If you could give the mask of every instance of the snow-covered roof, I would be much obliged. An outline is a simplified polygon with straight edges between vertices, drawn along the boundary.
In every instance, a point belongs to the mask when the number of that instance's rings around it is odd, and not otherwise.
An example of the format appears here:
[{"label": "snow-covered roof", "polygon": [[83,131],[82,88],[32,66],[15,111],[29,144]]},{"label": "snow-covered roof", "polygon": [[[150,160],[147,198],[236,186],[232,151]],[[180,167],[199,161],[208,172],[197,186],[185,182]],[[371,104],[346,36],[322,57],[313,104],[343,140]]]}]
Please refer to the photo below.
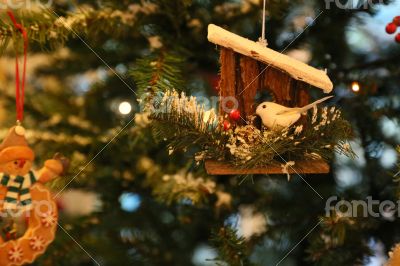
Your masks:
[{"label": "snow-covered roof", "polygon": [[326,93],[332,92],[333,85],[325,71],[319,70],[293,58],[273,50],[258,43],[237,35],[213,24],[208,25],[208,40],[213,43],[233,50],[238,53],[247,56],[288,73],[292,77],[297,80],[300,80],[321,89]]}]

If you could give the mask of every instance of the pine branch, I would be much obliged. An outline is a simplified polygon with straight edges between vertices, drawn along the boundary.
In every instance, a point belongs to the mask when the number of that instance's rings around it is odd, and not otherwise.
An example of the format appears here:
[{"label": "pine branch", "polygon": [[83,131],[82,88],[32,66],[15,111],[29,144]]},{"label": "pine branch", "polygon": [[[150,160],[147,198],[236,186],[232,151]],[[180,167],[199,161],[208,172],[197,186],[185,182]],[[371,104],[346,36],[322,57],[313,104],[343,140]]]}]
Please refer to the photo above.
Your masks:
[{"label": "pine branch", "polygon": [[211,110],[208,118],[205,118],[204,108],[198,105],[195,97],[187,98],[183,93],[180,95],[174,91],[167,91],[161,99],[155,98],[150,117],[153,121],[152,126],[155,138],[159,140],[169,140],[168,146],[170,151],[175,151],[179,150],[184,151],[195,146],[199,148],[203,151],[203,156],[208,157],[208,154],[218,155],[222,155],[224,150],[224,143],[226,143],[226,136],[220,128],[218,119]]},{"label": "pine branch", "polygon": [[373,254],[367,244],[367,240],[363,238],[363,230],[374,228],[374,223],[367,218],[356,218],[348,216],[332,211],[331,216],[327,217],[321,217],[321,231],[315,234],[307,251],[309,254],[308,260],[313,262],[320,266],[327,266],[335,264],[342,265],[357,265],[361,264],[366,256],[370,256]]},{"label": "pine branch", "polygon": [[131,72],[138,88],[138,94],[141,95],[147,91],[151,91],[152,93],[163,92],[171,88],[176,90],[181,91],[184,85],[182,72],[184,60],[179,56],[177,54],[160,51],[159,53],[151,55],[143,59],[139,59],[135,64],[135,66]]},{"label": "pine branch", "polygon": [[218,230],[214,231],[212,234],[211,242],[218,252],[218,257],[213,260],[217,262],[221,262],[220,266],[221,265],[225,265],[226,262],[229,266],[250,266],[255,265],[249,261],[247,247],[245,239],[242,237],[238,237],[237,232],[233,229],[229,227],[223,227]]},{"label": "pine branch", "polygon": [[[151,13],[157,10],[156,4],[148,4],[147,6],[133,5],[132,8],[125,11],[108,8],[97,10],[91,8],[81,9],[75,13],[71,13],[66,16],[60,16],[56,11],[48,9],[20,10],[15,12],[18,20],[28,31],[29,40],[44,45],[48,45],[54,48],[63,45],[67,40],[78,37],[75,35],[86,36],[91,39],[95,39],[106,34],[111,36],[118,37],[131,33],[132,29],[135,25],[142,15]],[[0,47],[4,50],[5,46],[16,34],[15,30],[7,17],[3,16],[0,22]]]},{"label": "pine branch", "polygon": [[304,125],[295,125],[282,131],[260,131],[252,126],[237,127],[232,133],[229,143],[227,145],[230,149],[230,153],[234,157],[229,159],[235,164],[245,168],[250,168],[260,166],[265,166],[276,163],[281,163],[282,156],[286,161],[293,160],[304,160],[304,158],[315,159],[321,158],[327,160],[332,159],[334,152],[351,157],[355,156],[350,146],[347,142],[352,136],[351,128],[349,122],[342,118],[341,112],[334,107],[329,109],[327,107],[319,109],[314,109],[314,113],[308,117],[308,122]]},{"label": "pine branch", "polygon": [[138,163],[139,173],[145,174],[144,186],[152,188],[152,193],[159,202],[166,203],[167,205],[171,205],[175,203],[179,203],[186,202],[194,205],[198,205],[206,203],[210,195],[215,193],[216,185],[215,181],[210,178],[205,178],[189,172],[185,169],[182,169],[173,174],[167,174],[162,169],[162,168],[149,158],[143,156]]},{"label": "pine branch", "polygon": [[252,125],[240,126],[226,132],[221,129],[221,123],[224,118],[204,111],[203,107],[198,105],[195,97],[187,97],[174,92],[167,91],[163,96],[155,97],[150,116],[153,121],[152,125],[156,138],[169,141],[169,150],[187,150],[196,146],[202,151],[198,155],[198,160],[209,158],[220,160],[224,159],[236,165],[246,168],[261,166],[267,166],[272,164],[281,163],[281,156],[289,160],[309,158],[314,159],[321,157],[326,160],[332,158],[334,151],[351,157],[355,155],[347,141],[352,135],[349,123],[341,117],[341,112],[334,107],[330,108],[314,109],[313,114],[309,116],[308,126],[296,125],[281,131],[261,131]]}]

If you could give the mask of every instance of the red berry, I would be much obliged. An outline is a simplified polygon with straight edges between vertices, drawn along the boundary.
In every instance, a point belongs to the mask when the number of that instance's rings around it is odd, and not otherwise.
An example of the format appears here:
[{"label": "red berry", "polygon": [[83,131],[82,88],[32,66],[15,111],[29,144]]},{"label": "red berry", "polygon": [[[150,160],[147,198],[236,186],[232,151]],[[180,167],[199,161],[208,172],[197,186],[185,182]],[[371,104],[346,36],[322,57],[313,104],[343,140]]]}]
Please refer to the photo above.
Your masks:
[{"label": "red berry", "polygon": [[392,34],[396,32],[397,28],[397,25],[393,23],[389,23],[386,27],[386,31],[388,34]]},{"label": "red berry", "polygon": [[396,35],[395,39],[397,43],[400,43],[400,33]]},{"label": "red berry", "polygon": [[225,120],[224,119],[223,126],[224,130],[227,131],[231,128],[231,123],[229,121]]},{"label": "red berry", "polygon": [[234,121],[238,121],[241,117],[240,111],[236,109],[232,109],[229,115],[230,119],[232,119]]},{"label": "red berry", "polygon": [[396,16],[393,20],[393,23],[398,26],[400,26],[400,16]]}]

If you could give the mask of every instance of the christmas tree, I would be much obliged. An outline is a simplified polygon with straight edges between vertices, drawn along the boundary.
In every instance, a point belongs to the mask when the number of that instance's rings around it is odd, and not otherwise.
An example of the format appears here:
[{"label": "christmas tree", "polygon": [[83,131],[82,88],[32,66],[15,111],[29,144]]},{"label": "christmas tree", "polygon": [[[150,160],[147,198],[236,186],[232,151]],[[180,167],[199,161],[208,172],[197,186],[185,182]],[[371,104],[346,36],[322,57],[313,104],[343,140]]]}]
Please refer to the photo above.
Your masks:
[{"label": "christmas tree", "polygon": [[[399,193],[400,168],[397,162],[400,142],[399,120],[400,114],[399,74],[400,38],[398,34],[400,1],[316,1],[266,1],[266,21],[263,22],[263,0],[205,0],[37,1],[7,1],[0,3],[0,118],[3,126],[0,137],[4,138],[15,121],[15,56],[23,54],[23,37],[7,15],[7,10],[12,10],[17,21],[26,29],[29,42],[23,125],[26,129],[26,138],[36,154],[35,161],[41,162],[59,152],[70,160],[69,170],[64,176],[47,184],[60,210],[56,238],[43,255],[37,258],[31,265],[328,265],[383,265],[393,247],[400,242],[399,216],[397,204]],[[237,147],[226,134],[232,125],[218,118],[217,98],[221,91],[219,48],[207,39],[208,24],[216,24],[240,36],[257,41],[265,28],[265,36],[269,48],[326,72],[334,86],[328,108],[330,125],[315,142],[287,139],[304,133],[311,140],[313,128],[297,126],[273,147],[294,160],[308,160],[301,151],[314,151],[331,165],[329,173],[308,175],[287,171],[293,164],[284,164],[280,175],[251,174],[247,175],[208,175],[202,160],[208,156],[221,159],[227,155],[221,151],[235,149],[233,163],[242,167],[259,167],[275,156],[275,152],[264,147],[251,152]],[[154,111],[153,107],[168,106],[166,95],[188,109],[171,108],[165,113]],[[246,130],[235,133],[235,138],[250,139],[255,129],[247,125]],[[320,90],[310,90],[312,100],[324,96]],[[3,238],[12,231],[1,221]],[[269,140],[286,133],[279,132],[268,136]],[[322,108],[308,113],[323,115]],[[340,109],[340,120],[335,116]]]}]

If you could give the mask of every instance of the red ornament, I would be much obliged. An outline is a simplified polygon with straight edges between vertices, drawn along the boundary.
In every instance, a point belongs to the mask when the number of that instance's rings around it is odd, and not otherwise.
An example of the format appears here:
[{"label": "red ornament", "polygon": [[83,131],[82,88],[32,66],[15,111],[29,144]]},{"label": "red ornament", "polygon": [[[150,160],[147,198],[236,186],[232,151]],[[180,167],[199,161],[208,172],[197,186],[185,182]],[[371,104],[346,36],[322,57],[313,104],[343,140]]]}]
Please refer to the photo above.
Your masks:
[{"label": "red ornament", "polygon": [[396,16],[393,20],[393,23],[398,26],[400,26],[400,16]]},{"label": "red ornament", "polygon": [[396,32],[397,28],[397,25],[394,23],[389,23],[386,27],[386,31],[388,34],[392,34]]},{"label": "red ornament", "polygon": [[241,117],[240,111],[236,109],[232,109],[229,115],[230,119],[234,121],[238,121]]},{"label": "red ornament", "polygon": [[395,39],[397,43],[400,43],[400,33],[396,35]]},{"label": "red ornament", "polygon": [[231,124],[228,120],[224,120],[223,125],[224,130],[227,131],[231,128]]}]

